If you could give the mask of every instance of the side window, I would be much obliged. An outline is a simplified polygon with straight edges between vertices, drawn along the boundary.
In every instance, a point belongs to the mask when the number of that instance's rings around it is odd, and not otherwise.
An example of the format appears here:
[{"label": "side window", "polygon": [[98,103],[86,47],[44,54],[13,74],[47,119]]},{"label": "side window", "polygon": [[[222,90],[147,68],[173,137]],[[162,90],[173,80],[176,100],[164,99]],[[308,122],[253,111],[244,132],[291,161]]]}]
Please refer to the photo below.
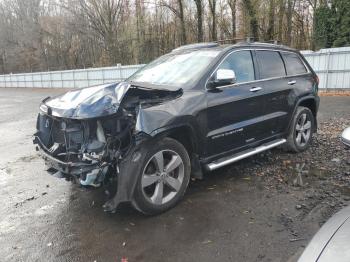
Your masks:
[{"label": "side window", "polygon": [[239,51],[231,53],[228,57],[225,58],[225,59],[220,65],[218,69],[229,69],[234,71],[236,76],[236,79],[237,83],[246,82],[255,80],[254,66],[253,63],[251,53],[250,51]]},{"label": "side window", "polygon": [[291,75],[302,74],[307,72],[307,70],[304,65],[300,58],[297,54],[288,52],[283,52],[281,53],[285,62],[287,73],[287,75]]},{"label": "side window", "polygon": [[276,77],[281,77],[286,75],[284,64],[280,55],[279,52],[273,51],[256,51],[257,57],[258,58],[260,67],[259,66],[260,71],[260,75],[262,79]]}]

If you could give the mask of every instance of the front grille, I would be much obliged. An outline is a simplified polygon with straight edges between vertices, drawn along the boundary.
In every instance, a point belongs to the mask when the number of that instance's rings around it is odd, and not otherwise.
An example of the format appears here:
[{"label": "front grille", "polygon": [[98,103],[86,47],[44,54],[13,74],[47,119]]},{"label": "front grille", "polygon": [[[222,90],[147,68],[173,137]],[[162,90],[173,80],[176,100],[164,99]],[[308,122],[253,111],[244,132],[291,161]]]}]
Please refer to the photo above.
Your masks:
[{"label": "front grille", "polygon": [[83,126],[81,122],[76,120],[67,120],[55,119],[43,114],[39,114],[37,124],[37,128],[39,132],[40,139],[42,142],[48,149],[53,148],[53,151],[56,148],[60,148],[59,152],[64,151],[68,153],[76,152],[77,154],[84,142],[84,130]]},{"label": "front grille", "polygon": [[52,144],[56,142],[57,143],[61,144],[65,144],[65,137],[64,133],[61,128],[61,123],[59,121],[55,120],[53,120],[52,131],[51,136],[51,140]]}]

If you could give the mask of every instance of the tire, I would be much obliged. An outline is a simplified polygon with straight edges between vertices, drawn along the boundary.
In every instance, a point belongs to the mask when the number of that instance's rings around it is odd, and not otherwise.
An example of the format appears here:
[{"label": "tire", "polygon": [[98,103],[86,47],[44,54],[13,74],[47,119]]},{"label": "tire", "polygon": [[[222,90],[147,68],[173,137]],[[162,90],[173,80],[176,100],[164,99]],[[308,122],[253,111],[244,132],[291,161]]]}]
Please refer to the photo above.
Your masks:
[{"label": "tire", "polygon": [[190,179],[191,167],[189,155],[183,145],[174,139],[168,138],[162,138],[152,143],[152,145],[144,150],[145,157],[143,157],[140,173],[137,180],[132,203],[135,208],[146,215],[155,215],[167,211],[178,203],[183,196],[187,188]]},{"label": "tire", "polygon": [[293,117],[286,143],[285,149],[288,151],[297,153],[305,151],[309,147],[312,140],[312,134],[314,129],[315,123],[314,116],[310,109],[305,107],[299,106],[296,111]]}]

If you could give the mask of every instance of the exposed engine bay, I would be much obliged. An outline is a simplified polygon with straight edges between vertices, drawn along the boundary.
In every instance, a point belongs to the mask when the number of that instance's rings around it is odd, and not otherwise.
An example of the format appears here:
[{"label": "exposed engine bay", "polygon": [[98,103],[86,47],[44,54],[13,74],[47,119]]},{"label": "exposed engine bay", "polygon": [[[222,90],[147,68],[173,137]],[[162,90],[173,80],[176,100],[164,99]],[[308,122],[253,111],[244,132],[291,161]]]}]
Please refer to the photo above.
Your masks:
[{"label": "exposed engine bay", "polygon": [[134,119],[131,115],[107,117],[99,119],[85,120],[77,120],[53,118],[47,115],[39,114],[38,118],[37,127],[40,132],[37,137],[46,152],[51,156],[64,163],[76,163],[78,168],[60,168],[57,172],[56,176],[73,175],[72,178],[78,178],[82,185],[98,187],[104,180],[109,167],[115,168],[113,164],[117,162],[120,157],[125,154],[132,145],[132,139]]},{"label": "exposed engine bay", "polygon": [[[121,164],[136,145],[147,139],[147,135],[142,129],[142,123],[137,124],[140,119],[140,111],[180,96],[182,91],[155,90],[131,86],[125,83],[106,85],[100,88],[94,87],[90,95],[85,92],[90,88],[75,90],[56,98],[43,100],[37,120],[37,130],[34,141],[48,166],[48,171],[57,177],[62,177],[79,183],[83,186],[99,187],[104,186],[109,189],[112,198],[116,193]],[[72,100],[71,107],[68,100]]]}]

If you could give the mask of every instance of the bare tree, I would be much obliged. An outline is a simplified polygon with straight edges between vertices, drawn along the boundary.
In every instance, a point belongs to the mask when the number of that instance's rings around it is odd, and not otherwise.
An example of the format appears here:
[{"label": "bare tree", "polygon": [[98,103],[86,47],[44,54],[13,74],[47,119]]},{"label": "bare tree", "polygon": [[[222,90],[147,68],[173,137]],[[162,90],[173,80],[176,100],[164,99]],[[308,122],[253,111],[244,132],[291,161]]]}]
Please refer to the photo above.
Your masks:
[{"label": "bare tree", "polygon": [[118,47],[118,31],[120,26],[120,22],[123,12],[123,0],[79,0],[81,7],[81,16],[87,16],[89,24],[94,31],[102,38],[102,42],[106,51],[111,62],[117,63]]},{"label": "bare tree", "polygon": [[196,4],[197,18],[197,42],[203,42],[203,8],[202,0],[194,0],[195,4]]},{"label": "bare tree", "polygon": [[211,15],[212,22],[211,27],[211,39],[214,41],[218,40],[217,39],[217,23],[216,12],[216,8],[217,0],[208,0],[209,2],[209,7]]},{"label": "bare tree", "polygon": [[266,40],[274,40],[274,35],[275,11],[275,0],[269,0],[268,18],[268,26],[266,36]]},{"label": "bare tree", "polygon": [[218,41],[229,38],[241,38],[245,36],[250,36],[256,39],[272,40],[276,37],[283,43],[298,48],[313,48],[313,15],[316,7],[330,2],[325,0],[172,0],[1,0],[0,5],[0,72],[5,73],[66,69],[114,65],[118,63],[126,64],[139,63],[146,63],[180,45],[188,43],[201,42],[208,38],[212,41]]},{"label": "bare tree", "polygon": [[176,0],[177,2],[177,7],[175,7],[165,1],[162,1],[161,4],[162,6],[166,7],[170,10],[179,18],[181,27],[181,44],[185,44],[187,43],[186,30],[186,24],[185,20],[184,9],[183,0]]},{"label": "bare tree", "polygon": [[243,6],[247,12],[249,16],[250,33],[250,37],[253,37],[255,41],[259,39],[258,25],[258,22],[255,9],[253,5],[252,0],[243,0]]},{"label": "bare tree", "polygon": [[287,4],[286,19],[287,19],[286,23],[287,27],[286,38],[286,43],[287,45],[291,45],[292,37],[292,27],[293,11],[295,6],[296,0],[287,0]]},{"label": "bare tree", "polygon": [[236,37],[236,8],[237,0],[228,0],[228,4],[230,8],[231,12],[231,17],[232,33],[232,39],[235,39]]}]

